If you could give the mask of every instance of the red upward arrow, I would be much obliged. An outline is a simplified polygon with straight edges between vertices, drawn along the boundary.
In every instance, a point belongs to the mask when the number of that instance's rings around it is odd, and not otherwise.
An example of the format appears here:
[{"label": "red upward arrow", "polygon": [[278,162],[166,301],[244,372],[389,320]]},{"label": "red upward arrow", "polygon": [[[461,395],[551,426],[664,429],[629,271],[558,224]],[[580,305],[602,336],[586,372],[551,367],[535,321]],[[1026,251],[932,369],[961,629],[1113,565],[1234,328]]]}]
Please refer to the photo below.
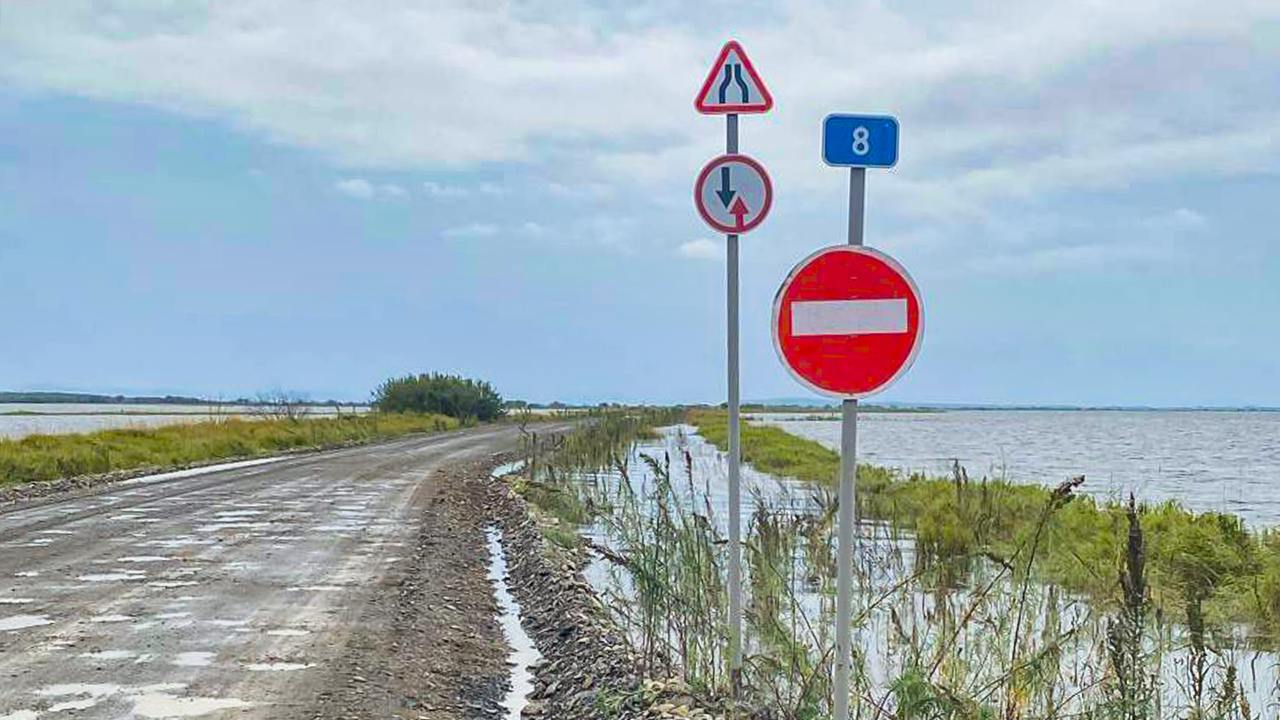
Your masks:
[{"label": "red upward arrow", "polygon": [[735,217],[736,225],[734,226],[738,229],[744,228],[744,216],[750,212],[742,198],[738,196],[729,210],[729,213]]}]

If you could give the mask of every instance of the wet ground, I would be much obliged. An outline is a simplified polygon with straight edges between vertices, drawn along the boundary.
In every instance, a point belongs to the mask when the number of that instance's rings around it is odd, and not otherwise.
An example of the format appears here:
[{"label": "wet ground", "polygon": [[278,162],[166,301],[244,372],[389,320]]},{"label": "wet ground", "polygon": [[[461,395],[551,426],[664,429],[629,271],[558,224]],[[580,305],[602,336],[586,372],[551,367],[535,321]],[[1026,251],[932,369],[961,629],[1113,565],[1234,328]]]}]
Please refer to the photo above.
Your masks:
[{"label": "wet ground", "polygon": [[[516,447],[518,429],[499,427],[330,452],[200,475],[114,485],[96,494],[0,511],[0,720],[49,718],[298,717],[369,715],[351,706],[365,701],[360,685],[382,683],[383,677],[362,677],[362,656],[383,656],[405,630],[417,628],[435,662],[449,668],[449,649],[474,653],[456,668],[474,674],[487,663],[501,679],[506,651],[486,575],[488,559],[480,512],[472,518],[454,483],[440,479],[459,467]],[[416,681],[406,677],[404,692],[382,693],[377,716],[484,717],[491,711],[484,702],[468,708],[456,686],[406,699]],[[477,697],[502,692],[500,679],[494,688],[471,689]],[[447,609],[452,620],[431,616],[436,605]],[[447,552],[450,542],[470,545],[466,552]]]}]

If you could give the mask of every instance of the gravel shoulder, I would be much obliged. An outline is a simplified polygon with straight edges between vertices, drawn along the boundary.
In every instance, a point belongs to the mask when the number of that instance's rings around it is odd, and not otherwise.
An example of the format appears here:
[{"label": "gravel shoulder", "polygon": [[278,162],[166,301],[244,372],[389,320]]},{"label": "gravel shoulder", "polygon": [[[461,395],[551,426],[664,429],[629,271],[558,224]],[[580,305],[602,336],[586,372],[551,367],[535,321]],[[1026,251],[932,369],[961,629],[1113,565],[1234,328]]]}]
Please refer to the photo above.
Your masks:
[{"label": "gravel shoulder", "polygon": [[399,563],[383,578],[379,590],[357,615],[340,663],[324,676],[316,705],[298,716],[315,718],[398,717],[443,720],[502,717],[500,702],[508,687],[507,648],[496,619],[497,609],[488,575],[489,560],[484,531],[489,522],[484,504],[486,478],[494,460],[441,468],[421,490],[415,504],[422,518],[412,556]]}]

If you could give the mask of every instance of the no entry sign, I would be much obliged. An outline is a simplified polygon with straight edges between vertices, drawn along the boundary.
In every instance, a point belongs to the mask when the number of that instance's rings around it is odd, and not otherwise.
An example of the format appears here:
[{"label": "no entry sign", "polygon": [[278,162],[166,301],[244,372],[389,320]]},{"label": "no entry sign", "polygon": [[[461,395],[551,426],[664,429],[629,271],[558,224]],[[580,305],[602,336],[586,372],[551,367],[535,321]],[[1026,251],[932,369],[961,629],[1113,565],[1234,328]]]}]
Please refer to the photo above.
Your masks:
[{"label": "no entry sign", "polygon": [[883,390],[909,368],[918,350],[923,331],[921,298],[913,280],[895,260],[878,251],[858,245],[839,245],[820,250],[799,263],[782,282],[773,306],[773,334],[775,347],[783,363],[797,380],[818,393],[857,400]]},{"label": "no entry sign", "polygon": [[750,231],[762,222],[770,210],[772,201],[772,187],[770,179],[762,165],[750,157],[738,154],[727,154],[715,158],[704,167],[697,178],[694,190],[695,204],[701,217],[714,229],[724,234],[742,234]]}]

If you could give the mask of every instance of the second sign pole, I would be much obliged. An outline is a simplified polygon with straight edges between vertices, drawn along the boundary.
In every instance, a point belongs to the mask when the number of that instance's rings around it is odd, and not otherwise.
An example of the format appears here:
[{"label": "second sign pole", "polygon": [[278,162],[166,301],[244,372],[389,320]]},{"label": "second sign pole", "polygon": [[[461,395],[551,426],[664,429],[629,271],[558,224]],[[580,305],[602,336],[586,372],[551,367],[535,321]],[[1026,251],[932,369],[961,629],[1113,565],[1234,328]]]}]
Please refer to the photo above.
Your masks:
[{"label": "second sign pole", "polygon": [[[742,644],[741,640],[742,614],[740,520],[740,376],[739,367],[739,234],[727,234],[726,258],[727,262],[727,382],[729,514],[728,524],[729,542],[728,577],[729,591],[729,644],[731,689],[735,698],[739,695],[742,661]],[[726,154],[734,155],[738,154],[738,114],[726,114]]]},{"label": "second sign pole", "polygon": [[[834,719],[843,720],[849,717],[849,693],[852,670],[852,583],[856,493],[857,399],[842,400],[841,460],[838,502],[837,593],[837,624],[836,629],[837,651],[834,684]],[[859,246],[863,244],[866,168],[855,167],[850,170],[848,233],[848,245]]]}]

